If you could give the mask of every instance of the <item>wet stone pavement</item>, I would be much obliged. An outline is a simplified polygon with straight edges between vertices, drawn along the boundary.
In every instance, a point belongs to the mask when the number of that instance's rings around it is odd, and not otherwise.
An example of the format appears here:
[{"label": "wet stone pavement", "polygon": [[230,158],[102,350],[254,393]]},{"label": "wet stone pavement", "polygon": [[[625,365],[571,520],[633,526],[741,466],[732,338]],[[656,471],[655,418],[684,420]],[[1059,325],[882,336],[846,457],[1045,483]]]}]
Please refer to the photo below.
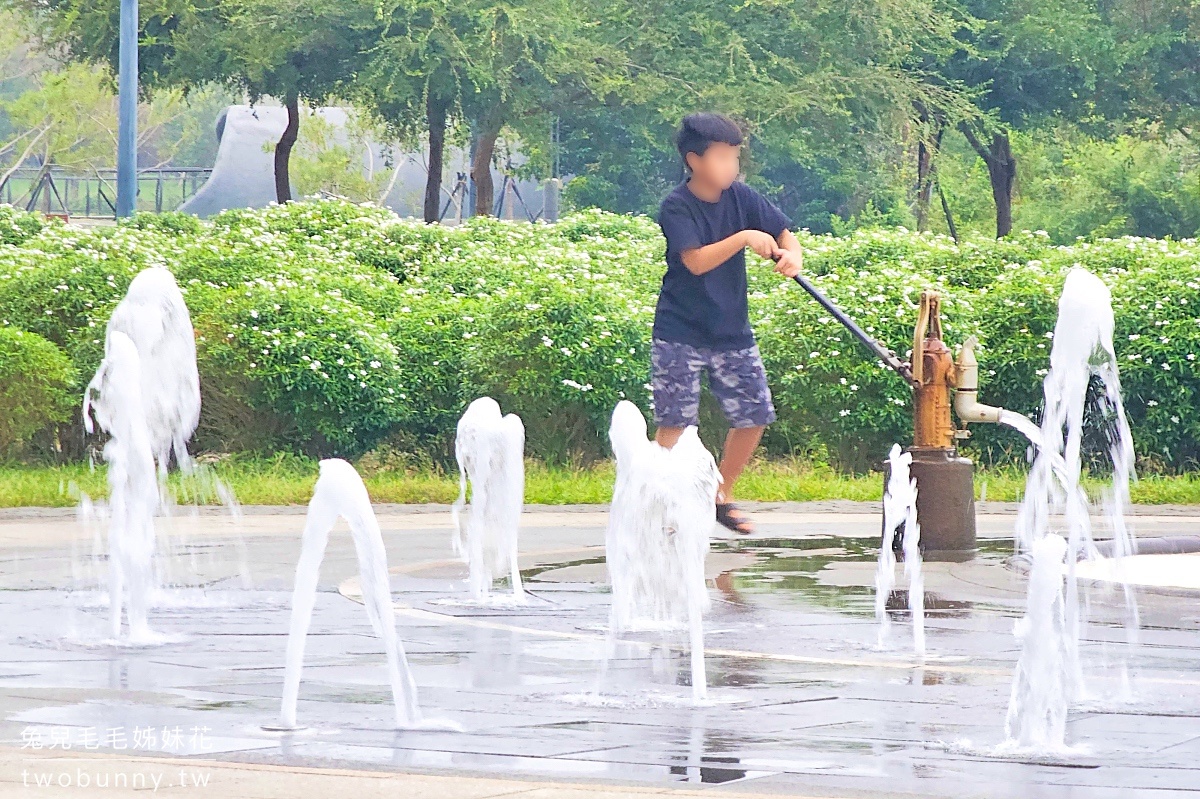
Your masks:
[{"label": "wet stone pavement", "polygon": [[[1141,628],[1135,646],[1127,641],[1121,592],[1099,585],[1084,588],[1090,613],[1081,650],[1089,696],[1070,709],[1067,753],[1022,759],[997,757],[1018,649],[1011,629],[1024,608],[1025,577],[1010,567],[1012,509],[980,513],[980,557],[964,564],[926,564],[927,656],[915,658],[900,565],[889,640],[879,646],[872,589],[880,518],[869,504],[760,505],[757,535],[747,539],[716,538],[707,564],[713,607],[704,624],[710,699],[692,703],[685,633],[644,632],[609,643],[603,543],[607,515],[601,507],[529,509],[521,533],[522,567],[530,597],[525,607],[468,604],[464,566],[451,557],[448,509],[378,507],[388,555],[399,632],[416,678],[426,729],[396,730],[382,647],[360,601],[355,557],[348,532],[340,524],[331,537],[306,648],[296,732],[265,730],[278,721],[293,578],[303,523],[302,509],[248,509],[239,520],[209,511],[162,520],[163,568],[173,586],[158,593],[150,619],[159,640],[152,645],[118,647],[107,640],[107,600],[97,589],[105,567],[96,531],[58,512],[0,514],[0,729],[0,793],[26,795],[21,771],[53,751],[62,759],[86,752],[294,766],[484,776],[814,796],[1057,797],[1179,797],[1200,795],[1200,595],[1140,589]],[[1142,508],[1132,522],[1139,536],[1200,533],[1200,515]]]}]

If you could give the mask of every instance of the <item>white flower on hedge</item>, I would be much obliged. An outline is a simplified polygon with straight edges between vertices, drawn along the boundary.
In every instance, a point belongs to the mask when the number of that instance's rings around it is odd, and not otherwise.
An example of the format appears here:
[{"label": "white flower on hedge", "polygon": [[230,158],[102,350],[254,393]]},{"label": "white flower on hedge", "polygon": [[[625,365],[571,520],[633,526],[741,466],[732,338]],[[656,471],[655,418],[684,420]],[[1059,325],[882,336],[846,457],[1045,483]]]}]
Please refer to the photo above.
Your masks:
[{"label": "white flower on hedge", "polygon": [[1147,401],[1147,406],[1154,407],[1158,406],[1160,404],[1155,400],[1152,399]]},{"label": "white flower on hedge", "polygon": [[844,417],[850,415],[851,411],[848,409],[843,409],[839,411],[839,416]]}]

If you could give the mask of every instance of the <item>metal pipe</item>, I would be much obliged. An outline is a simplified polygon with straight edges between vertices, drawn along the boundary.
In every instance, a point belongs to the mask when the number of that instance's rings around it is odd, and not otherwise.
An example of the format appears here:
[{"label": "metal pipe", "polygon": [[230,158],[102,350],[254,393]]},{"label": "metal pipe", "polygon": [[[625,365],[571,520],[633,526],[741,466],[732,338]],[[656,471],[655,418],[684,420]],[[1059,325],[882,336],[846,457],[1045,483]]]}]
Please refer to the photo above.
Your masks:
[{"label": "metal pipe", "polygon": [[802,275],[796,275],[793,279],[839,322],[845,327],[864,345],[886,365],[901,376],[912,386],[916,387],[920,385],[915,378],[909,365],[902,362],[895,353],[870,336],[864,331],[839,308]]},{"label": "metal pipe", "polygon": [[982,404],[978,400],[978,363],[974,353],[974,348],[977,344],[976,336],[970,336],[963,343],[956,366],[957,376],[954,403],[955,412],[963,423],[998,423],[1003,412],[1002,408]]}]

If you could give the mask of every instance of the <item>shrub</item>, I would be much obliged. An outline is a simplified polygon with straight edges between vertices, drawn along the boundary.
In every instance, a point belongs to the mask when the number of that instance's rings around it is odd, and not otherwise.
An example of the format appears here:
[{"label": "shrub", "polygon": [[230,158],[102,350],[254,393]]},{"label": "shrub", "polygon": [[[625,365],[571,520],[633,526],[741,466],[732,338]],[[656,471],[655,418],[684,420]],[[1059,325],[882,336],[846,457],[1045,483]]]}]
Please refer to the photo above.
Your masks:
[{"label": "shrub", "polygon": [[[280,422],[280,440],[274,446],[295,446],[314,454],[357,454],[383,437],[399,418],[397,407],[403,391],[396,378],[399,351],[391,341],[383,323],[369,311],[341,297],[339,293],[305,285],[263,283],[238,292],[194,319],[203,381],[225,394],[239,392],[252,407],[268,409]],[[208,431],[222,431],[221,422],[208,413],[205,420]],[[237,431],[227,430],[222,440],[239,443]]]},{"label": "shrub", "polygon": [[650,308],[642,306],[643,299],[606,280],[583,286],[539,275],[526,281],[520,290],[486,304],[481,319],[466,318],[475,328],[462,334],[469,343],[465,350],[466,395],[490,395],[507,411],[516,412],[525,422],[528,451],[552,462],[587,460],[607,451],[607,426],[613,409],[619,400],[628,398],[647,408],[648,404]]},{"label": "shrub", "polygon": [[19,210],[8,204],[0,204],[0,245],[20,245],[33,236],[40,232],[44,225],[43,221],[40,215]]},{"label": "shrub", "polygon": [[[79,376],[89,375],[99,361],[105,323],[135,273],[149,265],[166,265],[178,278],[197,330],[204,406],[197,443],[219,449],[282,449],[313,454],[357,454],[383,441],[390,449],[449,463],[456,420],[470,400],[488,393],[525,419],[530,453],[553,461],[603,457],[609,413],[620,398],[630,398],[649,411],[649,328],[662,275],[663,241],[652,219],[586,210],[549,225],[473,219],[457,228],[400,220],[385,209],[333,200],[225,212],[205,222],[181,215],[139,216],[115,228],[80,230],[0,209],[0,232],[12,218],[29,234],[16,245],[0,246],[0,324],[36,333],[66,353]],[[1200,390],[1195,361],[1200,348],[1200,244],[1128,237],[1055,247],[1043,233],[1021,232],[1001,241],[982,239],[957,244],[944,236],[862,228],[844,237],[801,234],[814,283],[884,344],[907,357],[920,291],[932,286],[942,294],[944,332],[951,346],[973,333],[980,338],[981,400],[1037,417],[1062,281],[1077,262],[1099,275],[1112,288],[1122,377],[1138,453],[1144,464],[1166,469],[1186,468],[1200,459],[1200,411],[1191,400]],[[771,454],[822,453],[844,468],[874,467],[891,444],[911,437],[910,391],[798,287],[749,255],[750,318],[758,335],[779,415],[764,441]],[[988,463],[1022,458],[1026,444],[1011,430],[977,425],[967,448]]]},{"label": "shrub", "polygon": [[178,211],[169,211],[160,213],[144,212],[137,212],[132,218],[119,220],[120,225],[127,226],[142,230],[156,230],[176,234],[199,234],[203,228],[201,221],[194,215]]},{"label": "shrub", "polygon": [[49,432],[55,425],[67,422],[72,416],[78,401],[76,373],[67,355],[52,343],[37,335],[11,327],[0,327],[0,458],[12,458],[27,454],[30,444],[38,434]]}]

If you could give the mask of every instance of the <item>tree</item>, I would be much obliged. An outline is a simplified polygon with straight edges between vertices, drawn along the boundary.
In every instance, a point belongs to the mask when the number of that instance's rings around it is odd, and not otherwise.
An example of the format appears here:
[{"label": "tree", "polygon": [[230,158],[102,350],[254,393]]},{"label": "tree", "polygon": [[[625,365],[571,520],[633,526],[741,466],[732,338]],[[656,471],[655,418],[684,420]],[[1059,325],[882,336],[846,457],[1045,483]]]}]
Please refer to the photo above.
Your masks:
[{"label": "tree", "polygon": [[[219,0],[200,6],[185,0],[164,0],[140,12],[139,63],[142,90],[147,93],[163,88],[177,88],[186,92],[215,82],[242,90],[254,103],[267,96],[279,99],[287,109],[288,122],[275,150],[275,176],[277,200],[284,203],[292,198],[287,164],[298,133],[301,102],[322,103],[353,79],[366,51],[379,35],[373,6],[359,0]],[[119,4],[106,0],[18,0],[39,23],[46,48],[63,53],[69,59],[86,63],[105,62],[116,73],[118,48]]]},{"label": "tree", "polygon": [[945,64],[946,76],[977,89],[981,115],[957,122],[957,127],[987,167],[996,213],[996,236],[1005,237],[1012,229],[1012,204],[1018,165],[1012,151],[1010,131],[1056,117],[1087,118],[1100,122],[1123,114],[1124,76],[1137,48],[1119,40],[1117,32],[1124,22],[1104,3],[1087,0],[1050,0],[1036,3],[1025,0],[966,0],[962,7],[979,23],[969,29],[968,48]]},{"label": "tree", "polygon": [[745,166],[750,180],[772,193],[797,222],[816,230],[829,230],[831,214],[849,215],[873,202],[889,204],[898,144],[921,104],[961,116],[977,113],[959,86],[926,68],[922,55],[952,53],[961,47],[955,36],[963,22],[954,14],[925,0],[726,3],[689,0],[653,0],[641,3],[609,3],[604,24],[595,33],[623,52],[629,77],[611,85],[603,103],[562,115],[564,170],[575,174],[567,194],[578,202],[605,201],[625,210],[653,211],[662,192],[682,174],[670,137],[683,114],[709,108],[741,118],[752,135]]},{"label": "tree", "polygon": [[476,187],[476,215],[491,215],[494,196],[491,168],[497,141],[506,125],[520,134],[544,134],[552,117],[587,106],[624,81],[627,74],[625,55],[603,35],[607,4],[594,0],[524,0],[502,4],[484,0],[459,2],[460,13],[453,17],[466,61],[459,102],[474,142],[475,153],[470,172]]},{"label": "tree", "polygon": [[447,129],[458,106],[468,57],[452,21],[452,6],[442,0],[392,0],[379,9],[381,31],[380,40],[352,89],[352,97],[374,112],[397,140],[419,141],[422,131],[428,135],[429,158],[423,204],[424,220],[431,223],[439,220]]}]

